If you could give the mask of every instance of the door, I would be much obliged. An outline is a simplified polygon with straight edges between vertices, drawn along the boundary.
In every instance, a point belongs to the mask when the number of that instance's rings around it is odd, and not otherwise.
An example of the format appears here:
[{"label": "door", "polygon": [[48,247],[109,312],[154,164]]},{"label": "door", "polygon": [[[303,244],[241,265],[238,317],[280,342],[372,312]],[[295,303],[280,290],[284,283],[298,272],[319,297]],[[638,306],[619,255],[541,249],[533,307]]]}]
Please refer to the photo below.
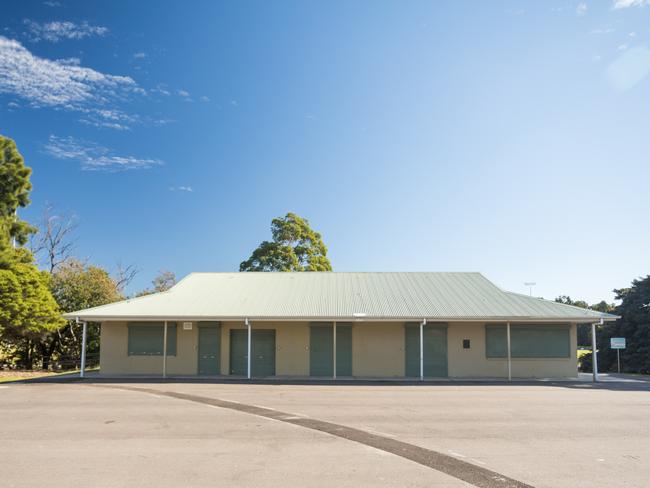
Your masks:
[{"label": "door", "polygon": [[[310,376],[332,377],[334,375],[333,360],[334,352],[333,325],[327,324],[315,324],[310,327]],[[352,326],[348,324],[337,324],[336,329],[336,376],[352,376]]]},{"label": "door", "polygon": [[[426,325],[423,332],[424,340],[423,354],[424,356],[424,377],[445,377],[448,375],[447,368],[447,327],[444,325]],[[407,377],[420,377],[420,337],[419,324],[406,324],[405,331],[405,371]]]},{"label": "door", "polygon": [[220,342],[221,329],[219,325],[203,325],[199,324],[198,329],[198,375],[220,375]]},{"label": "door", "polygon": [[252,331],[252,376],[258,377],[275,376],[275,329],[260,329]]},{"label": "door", "polygon": [[230,329],[230,375],[247,376],[247,330],[237,329]]},{"label": "door", "polygon": [[352,376],[352,326],[337,324],[336,331],[336,369],[337,377]]},{"label": "door", "polygon": [[310,376],[318,376],[333,377],[333,331],[331,325],[312,325],[310,328]]},{"label": "door", "polygon": [[[275,329],[253,329],[251,336],[252,355],[251,366],[251,373],[253,377],[275,376]],[[248,331],[245,329],[232,329],[230,332],[230,375],[247,376],[247,361]]]}]

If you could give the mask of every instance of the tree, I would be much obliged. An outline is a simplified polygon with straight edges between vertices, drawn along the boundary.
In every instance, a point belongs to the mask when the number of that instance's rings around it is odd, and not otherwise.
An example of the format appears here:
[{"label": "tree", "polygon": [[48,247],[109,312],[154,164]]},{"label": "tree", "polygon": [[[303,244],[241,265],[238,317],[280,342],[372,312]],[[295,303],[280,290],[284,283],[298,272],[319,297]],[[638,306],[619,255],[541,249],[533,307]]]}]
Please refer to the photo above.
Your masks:
[{"label": "tree", "polygon": [[555,302],[561,303],[578,307],[587,309],[590,308],[587,302],[583,300],[578,300],[576,301],[572,300],[570,296],[566,295],[561,295],[555,299]]},{"label": "tree", "polygon": [[165,270],[161,270],[157,276],[152,280],[153,290],[149,289],[145,289],[141,291],[136,294],[137,297],[144,296],[156,293],[163,292],[168,290],[176,284],[176,278],[174,273],[170,271]]},{"label": "tree", "polygon": [[23,249],[16,249],[13,258],[0,263],[0,337],[5,346],[12,346],[19,361],[26,369],[32,369],[34,361],[34,352],[38,344],[43,341],[50,332],[56,331],[64,322],[61,317],[59,309],[49,290],[50,280],[49,274],[43,271],[39,271],[33,263],[31,254]]},{"label": "tree", "polygon": [[61,214],[57,213],[52,205],[47,205],[44,212],[39,229],[32,241],[32,251],[35,256],[44,255],[45,264],[52,274],[57,267],[71,259],[76,240],[73,235],[77,227],[76,218],[72,215]]},{"label": "tree", "polygon": [[107,271],[99,267],[82,263],[80,260],[71,259],[59,267],[52,276],[52,292],[63,313],[65,313],[106,304],[121,300],[122,297],[118,290],[116,282],[112,279]]},{"label": "tree", "polygon": [[4,220],[10,238],[15,239],[19,245],[23,245],[27,242],[29,235],[36,230],[25,222],[17,218],[17,208],[29,205],[29,193],[32,187],[30,181],[31,169],[24,164],[24,160],[12,139],[0,135],[0,219]]},{"label": "tree", "polygon": [[[603,300],[595,305],[589,305],[585,300],[572,300],[570,296],[562,295],[555,299],[556,302],[606,313],[613,313],[615,307],[613,304],[609,304]],[[591,347],[591,327],[587,324],[579,324],[577,330],[577,345]]]},{"label": "tree", "polygon": [[23,207],[29,204],[30,180],[31,169],[26,166],[13,140],[0,136],[0,339],[5,349],[10,349],[12,353],[24,367],[32,369],[34,361],[34,353],[37,346],[49,333],[55,330],[63,324],[58,305],[49,291],[50,279],[49,274],[38,270],[34,262],[32,253],[21,247],[16,248],[14,244],[24,245],[34,229],[25,222],[18,219],[16,214],[18,207]]},{"label": "tree", "polygon": [[[69,259],[58,267],[52,275],[51,284],[52,293],[63,313],[99,306],[117,301],[123,298],[116,283],[105,269],[83,263],[75,259]],[[56,355],[60,358],[79,358],[81,349],[80,325],[73,322],[68,322],[44,339],[41,344],[41,351],[43,358],[43,368],[48,369],[51,358]],[[96,324],[89,324],[88,331],[87,349],[89,353],[99,352],[99,329]]]},{"label": "tree", "polygon": [[118,261],[114,275],[114,280],[116,284],[118,292],[123,296],[126,288],[140,271],[134,264],[125,265],[120,261]]},{"label": "tree", "polygon": [[174,273],[170,271],[166,270],[161,270],[156,278],[152,282],[155,292],[162,292],[168,290],[176,284],[176,278]]},{"label": "tree", "polygon": [[616,308],[614,313],[622,317],[614,323],[604,326],[598,338],[599,350],[598,358],[600,367],[603,371],[616,370],[616,350],[610,349],[610,337],[626,337],[626,349],[621,351],[621,370],[627,372],[650,374],[650,274],[644,278],[632,281],[632,287],[614,290],[617,299],[622,303]]},{"label": "tree", "polygon": [[240,263],[240,271],[331,271],[332,267],[327,255],[327,248],[322,239],[321,234],[311,229],[308,220],[293,213],[287,213],[284,218],[274,218],[271,225],[272,241],[263,241],[253,252],[249,259]]}]

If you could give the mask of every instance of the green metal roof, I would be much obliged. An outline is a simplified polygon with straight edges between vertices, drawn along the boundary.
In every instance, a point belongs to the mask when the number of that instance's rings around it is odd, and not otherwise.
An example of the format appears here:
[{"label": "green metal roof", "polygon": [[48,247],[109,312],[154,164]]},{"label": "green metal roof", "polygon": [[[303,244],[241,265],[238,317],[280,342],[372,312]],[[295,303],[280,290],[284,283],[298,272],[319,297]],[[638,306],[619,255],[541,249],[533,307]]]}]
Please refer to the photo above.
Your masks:
[{"label": "green metal roof", "polygon": [[65,318],[96,321],[123,320],[243,320],[247,318],[254,320],[419,320],[424,319],[442,321],[474,320],[553,321],[592,322],[599,319],[614,320],[616,316],[505,291],[496,286],[479,273],[455,272],[303,272],[288,273],[236,272],[232,273],[191,273],[168,291],[66,314]]}]

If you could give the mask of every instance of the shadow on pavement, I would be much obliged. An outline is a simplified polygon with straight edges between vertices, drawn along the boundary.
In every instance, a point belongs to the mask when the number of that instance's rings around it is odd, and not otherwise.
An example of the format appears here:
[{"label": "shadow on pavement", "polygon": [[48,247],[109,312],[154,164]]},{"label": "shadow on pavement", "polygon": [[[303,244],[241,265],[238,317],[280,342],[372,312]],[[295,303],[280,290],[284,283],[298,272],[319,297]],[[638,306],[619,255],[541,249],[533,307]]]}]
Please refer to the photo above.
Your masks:
[{"label": "shadow on pavement", "polygon": [[165,379],[153,376],[135,376],[103,377],[96,374],[89,375],[84,379],[75,374],[19,380],[4,383],[11,384],[72,383],[95,384],[174,384],[255,385],[282,386],[286,385],[354,387],[361,386],[447,386],[451,387],[464,386],[498,387],[513,386],[558,387],[564,388],[590,390],[635,391],[650,391],[650,377],[632,377],[628,375],[607,375],[602,381],[595,383],[584,379],[578,380],[556,380],[532,379],[507,381],[496,379],[473,379],[469,380],[459,379],[423,380],[361,379],[337,379],[277,378],[254,378],[250,380],[243,378],[221,377],[169,377]]}]

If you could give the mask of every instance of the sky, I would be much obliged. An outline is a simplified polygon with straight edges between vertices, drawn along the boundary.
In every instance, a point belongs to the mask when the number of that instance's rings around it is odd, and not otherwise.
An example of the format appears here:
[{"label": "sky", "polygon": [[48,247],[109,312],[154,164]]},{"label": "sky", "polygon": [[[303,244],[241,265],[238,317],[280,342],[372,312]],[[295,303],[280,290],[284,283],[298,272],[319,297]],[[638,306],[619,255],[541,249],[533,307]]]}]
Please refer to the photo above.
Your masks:
[{"label": "sky", "polygon": [[479,271],[504,289],[528,294],[527,282],[536,282],[532,294],[550,299],[562,294],[592,302],[614,299],[613,291],[650,272],[650,0],[550,1],[341,1],[219,2],[43,1],[7,0],[0,21],[0,133],[14,139],[33,172],[32,202],[19,216],[36,223],[48,204],[77,218],[76,255],[113,272],[118,262],[135,265],[140,271],[127,292],[146,289],[159,270],[171,270],[180,278],[193,271],[235,271],[261,241],[270,238],[270,219],[295,211],[323,235],[334,271]]}]

